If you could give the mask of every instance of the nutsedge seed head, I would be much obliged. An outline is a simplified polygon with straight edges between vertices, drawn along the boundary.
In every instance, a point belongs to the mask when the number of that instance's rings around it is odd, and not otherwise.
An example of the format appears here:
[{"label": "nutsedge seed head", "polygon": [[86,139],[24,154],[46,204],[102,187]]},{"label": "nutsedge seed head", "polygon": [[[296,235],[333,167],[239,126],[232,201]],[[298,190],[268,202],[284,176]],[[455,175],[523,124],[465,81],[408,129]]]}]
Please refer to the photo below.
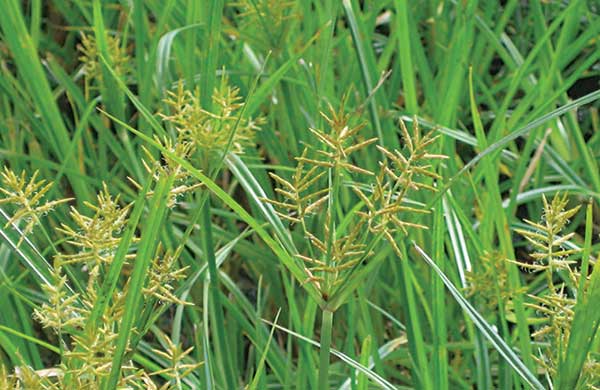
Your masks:
[{"label": "nutsedge seed head", "polygon": [[[100,52],[94,35],[81,34],[81,43],[76,46],[81,54],[79,59],[83,66],[86,77],[91,80],[95,79],[102,80],[102,73],[100,57]],[[106,41],[113,69],[117,75],[124,76],[132,72],[131,67],[131,59],[126,50],[122,45],[120,39],[115,36],[107,35]]]},{"label": "nutsedge seed head", "polygon": [[24,237],[33,231],[34,227],[40,223],[40,218],[52,210],[58,205],[72,199],[61,199],[42,203],[42,199],[51,188],[53,183],[48,183],[44,180],[36,181],[39,171],[35,171],[33,175],[28,179],[24,170],[19,176],[5,165],[3,170],[0,174],[1,185],[0,186],[0,192],[3,196],[0,200],[0,205],[7,204],[12,205],[14,209],[13,215],[8,221],[4,227],[8,227],[22,220],[25,221],[25,226],[21,229],[23,234],[18,244],[20,245]]},{"label": "nutsedge seed head", "polygon": [[[398,150],[390,151],[380,146],[376,146],[384,157],[377,175],[352,161],[352,154],[364,149],[376,142],[376,138],[361,138],[360,131],[366,126],[362,123],[356,124],[352,115],[345,111],[346,95],[337,111],[330,106],[328,114],[322,114],[328,126],[327,130],[309,129],[315,140],[315,145],[306,147],[301,156],[296,157],[297,164],[293,174],[287,179],[275,173],[269,173],[277,186],[275,190],[282,200],[262,199],[275,207],[277,215],[302,229],[307,251],[295,255],[301,262],[307,277],[304,283],[312,283],[324,296],[345,280],[346,276],[371,254],[380,237],[388,241],[399,257],[404,257],[396,242],[396,234],[401,233],[407,235],[411,229],[426,229],[425,225],[410,221],[407,217],[430,212],[416,203],[407,204],[407,196],[421,190],[436,191],[432,183],[439,178],[433,167],[433,162],[446,156],[429,153],[428,149],[437,138],[431,133],[421,135],[416,122],[412,137],[402,122],[401,126],[407,152],[407,156]],[[346,178],[358,177],[368,182],[364,185],[355,182],[348,185],[356,195],[357,204],[350,223],[345,222],[342,234],[338,234],[339,222],[333,220],[336,214],[332,199],[337,199],[331,178],[337,175]],[[325,220],[318,224],[312,218],[318,218],[318,213],[325,216]]]},{"label": "nutsedge seed head", "polygon": [[64,224],[58,230],[67,236],[67,241],[79,249],[79,253],[71,254],[62,254],[58,256],[58,264],[78,263],[87,265],[92,268],[97,265],[105,263],[111,263],[120,240],[120,234],[128,222],[127,218],[132,204],[121,207],[119,203],[119,196],[112,197],[106,184],[103,182],[103,190],[97,197],[97,204],[84,203],[93,212],[93,216],[85,216],[72,206],[70,215],[76,226],[76,229]]},{"label": "nutsedge seed head", "polygon": [[[296,3],[292,1],[278,0],[263,0],[259,1],[247,0],[241,0],[226,4],[231,7],[236,7],[237,19],[235,25],[228,26],[229,32],[232,36],[242,36],[244,41],[247,41],[253,48],[257,48],[265,52],[274,50],[280,53],[284,48],[284,43],[290,30],[292,19],[297,19],[299,15],[295,10]],[[255,26],[261,26],[258,30]]]},{"label": "nutsedge seed head", "polygon": [[203,107],[200,101],[200,93],[198,88],[192,91],[186,89],[182,80],[178,83],[176,91],[167,91],[168,96],[165,102],[170,109],[170,114],[160,113],[164,120],[173,125],[177,133],[178,141],[191,144],[190,154],[199,153],[205,157],[212,158],[221,156],[223,152],[230,151],[239,154],[243,153],[245,147],[253,146],[255,133],[263,122],[263,118],[240,118],[241,110],[244,104],[241,100],[238,88],[230,86],[226,77],[222,77],[220,85],[214,91],[212,96],[213,106],[210,111]]}]

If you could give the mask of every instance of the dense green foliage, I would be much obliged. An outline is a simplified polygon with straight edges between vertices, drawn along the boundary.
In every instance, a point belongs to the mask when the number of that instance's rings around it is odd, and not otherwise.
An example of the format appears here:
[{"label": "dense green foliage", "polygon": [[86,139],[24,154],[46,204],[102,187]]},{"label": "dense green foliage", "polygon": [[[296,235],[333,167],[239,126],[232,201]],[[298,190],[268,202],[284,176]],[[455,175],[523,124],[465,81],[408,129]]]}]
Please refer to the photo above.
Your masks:
[{"label": "dense green foliage", "polygon": [[123,1],[3,0],[0,17],[0,389],[358,389],[576,389],[600,389],[600,314],[599,215],[600,195],[600,5],[595,1],[479,1],[226,1],[139,0]]}]

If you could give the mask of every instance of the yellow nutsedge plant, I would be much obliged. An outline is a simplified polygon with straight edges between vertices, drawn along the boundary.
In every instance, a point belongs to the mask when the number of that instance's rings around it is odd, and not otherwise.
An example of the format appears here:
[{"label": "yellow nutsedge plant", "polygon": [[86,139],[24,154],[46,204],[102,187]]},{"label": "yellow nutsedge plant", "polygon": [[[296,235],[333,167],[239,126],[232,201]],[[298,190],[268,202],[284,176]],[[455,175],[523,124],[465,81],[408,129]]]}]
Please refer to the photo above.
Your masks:
[{"label": "yellow nutsedge plant", "polygon": [[[377,138],[365,138],[360,133],[366,124],[356,122],[356,116],[345,111],[348,94],[342,100],[338,111],[330,106],[328,114],[321,114],[329,129],[309,129],[315,142],[304,149],[301,156],[296,157],[297,165],[289,180],[275,173],[269,173],[277,185],[275,191],[281,199],[262,199],[274,206],[278,215],[300,229],[305,240],[298,246],[302,251],[294,256],[301,261],[306,277],[303,283],[312,283],[322,296],[321,358],[319,376],[319,388],[326,388],[333,313],[340,305],[337,294],[341,294],[351,277],[360,277],[359,266],[373,255],[382,238],[390,244],[399,257],[403,257],[396,242],[398,234],[407,235],[412,228],[420,229],[426,226],[411,221],[411,215],[430,212],[420,207],[407,203],[409,195],[419,190],[434,191],[433,181],[440,178],[433,171],[432,161],[446,157],[430,153],[428,149],[437,139],[431,132],[422,136],[416,122],[411,136],[402,121],[400,123],[405,150],[390,151],[380,145],[376,148],[382,156],[377,174],[356,163],[354,156],[359,151],[365,151],[377,142]],[[354,211],[349,213],[339,213],[345,209]]]},{"label": "yellow nutsedge plant", "polygon": [[[167,107],[167,112],[159,114],[169,126],[175,136],[174,151],[180,150],[179,156],[185,155],[188,160],[212,178],[217,174],[227,153],[243,154],[246,147],[254,147],[254,137],[260,126],[264,122],[262,118],[247,118],[242,115],[244,104],[238,88],[231,86],[227,77],[223,76],[211,96],[211,103],[207,106],[203,100],[199,88],[187,89],[183,81],[179,81],[175,91],[168,91],[164,102]],[[198,216],[200,220],[203,251],[207,262],[210,280],[209,286],[214,307],[215,319],[212,329],[215,335],[215,350],[218,356],[221,351],[228,351],[227,340],[224,333],[224,313],[218,285],[219,278],[213,241],[209,193],[205,191],[200,194],[199,200],[201,205]],[[236,388],[235,379],[236,375],[228,360],[220,356],[220,364],[224,369],[227,388]],[[169,297],[168,291],[154,291],[165,297]],[[184,191],[194,187],[179,187]]]},{"label": "yellow nutsedge plant", "polygon": [[[59,253],[55,258],[54,275],[55,285],[43,288],[48,295],[48,302],[43,304],[39,310],[35,310],[35,316],[43,326],[53,329],[59,336],[64,374],[69,374],[80,386],[94,388],[110,373],[112,353],[117,335],[114,325],[123,315],[124,294],[117,291],[113,296],[112,303],[101,316],[98,324],[86,331],[84,327],[98,298],[96,292],[102,282],[101,278],[112,261],[121,239],[119,235],[128,221],[128,215],[131,205],[120,207],[119,196],[112,197],[107,186],[103,183],[103,190],[97,195],[97,204],[84,203],[94,213],[88,217],[73,207],[70,214],[76,228],[64,224],[57,230],[67,237],[67,242],[77,250],[75,254]],[[78,263],[88,274],[87,288],[80,294],[75,294],[66,288],[67,278],[63,273],[63,268]],[[63,338],[70,335],[68,342]]]},{"label": "yellow nutsedge plant", "polygon": [[[343,104],[339,111],[332,110],[329,116],[323,115],[330,128],[330,132],[314,129],[310,129],[320,147],[307,147],[297,159],[298,163],[290,181],[274,173],[269,174],[278,185],[275,190],[283,200],[262,199],[276,207],[276,214],[294,224],[300,225],[308,242],[307,253],[296,255],[307,264],[305,269],[309,277],[307,281],[313,282],[324,296],[328,296],[332,288],[341,282],[341,271],[349,270],[365,257],[369,239],[373,239],[379,235],[383,236],[399,254],[394,235],[398,233],[408,234],[408,228],[426,228],[421,224],[410,222],[405,215],[428,213],[425,209],[406,204],[407,196],[411,191],[425,190],[434,191],[434,187],[424,181],[422,177],[434,179],[440,178],[431,170],[431,165],[423,162],[446,157],[429,153],[425,150],[437,139],[430,134],[421,136],[417,125],[411,138],[402,122],[403,135],[408,153],[407,158],[399,151],[390,152],[381,146],[376,147],[387,161],[381,163],[378,175],[352,162],[352,154],[376,142],[376,138],[355,140],[364,125],[349,126],[350,115],[344,112]],[[352,173],[373,179],[370,185],[349,185],[365,209],[356,211],[351,222],[344,225],[353,227],[348,231],[337,231],[342,221],[332,221],[332,207],[339,195],[341,178],[349,178]],[[325,207],[322,232],[310,231],[311,219]]]},{"label": "yellow nutsedge plant", "polygon": [[[569,291],[568,285],[564,282],[556,283],[555,278],[559,271],[568,278],[574,286],[579,286],[581,276],[587,279],[587,275],[583,276],[574,268],[575,261],[569,259],[582,251],[578,248],[568,248],[568,242],[574,237],[575,233],[561,234],[572,218],[579,211],[580,205],[567,210],[568,200],[567,194],[558,194],[550,201],[542,195],[543,207],[541,222],[524,221],[530,226],[532,230],[520,229],[515,229],[533,247],[534,252],[529,255],[534,259],[534,263],[515,261],[520,267],[537,272],[544,272],[547,290],[536,295],[528,295],[531,301],[527,306],[535,310],[540,316],[542,320],[541,326],[534,332],[533,336],[542,342],[541,353],[532,357],[552,377],[556,376],[559,363],[564,360],[573,322],[577,300]],[[582,382],[590,384],[586,388],[595,388],[593,384],[598,383],[599,363],[592,354],[587,360],[582,373]]]},{"label": "yellow nutsedge plant", "polygon": [[[47,299],[40,307],[34,308],[34,317],[43,327],[52,331],[57,336],[61,363],[56,367],[37,371],[24,365],[16,368],[10,375],[2,365],[0,373],[0,389],[28,389],[59,390],[76,388],[98,389],[111,372],[118,331],[116,325],[123,319],[129,278],[122,286],[115,289],[104,311],[100,313],[93,327],[87,324],[100,298],[98,293],[121,241],[121,233],[127,224],[131,204],[122,205],[119,196],[112,196],[104,183],[95,203],[86,202],[87,214],[72,207],[70,215],[73,222],[72,226],[64,223],[56,230],[66,237],[65,243],[73,247],[73,252],[60,252],[56,254],[50,277],[50,283],[42,286]],[[43,181],[36,181],[37,171],[29,180],[24,173],[17,175],[5,167],[1,175],[3,185],[1,191],[5,196],[0,203],[9,204],[14,213],[8,224],[16,224],[22,219],[28,220],[23,232],[31,232],[40,217],[67,199],[42,203],[42,199],[52,185]],[[156,301],[164,307],[165,303],[187,304],[175,295],[175,284],[185,277],[186,268],[178,268],[177,259],[181,251],[165,251],[160,244],[149,270],[148,280],[142,291],[146,299],[146,307],[156,310]],[[191,351],[171,342],[162,356],[169,357],[170,368],[159,375],[173,376],[174,380],[162,385],[161,389],[179,388],[174,384],[191,373],[191,368],[198,366],[182,362]],[[127,362],[122,368],[122,374],[118,383],[119,388],[159,388],[151,377],[156,373],[147,373]],[[69,285],[68,268],[78,264],[87,277],[87,283],[76,293]],[[163,170],[162,174],[177,175],[181,173],[172,166]],[[126,350],[134,348],[130,343]],[[125,259],[132,259],[131,253]]]},{"label": "yellow nutsedge plant", "polygon": [[[318,129],[309,129],[317,142],[317,146],[307,146],[300,157],[295,158],[298,162],[291,182],[273,173],[270,174],[279,186],[275,190],[284,200],[262,199],[278,208],[277,214],[289,221],[300,225],[304,235],[308,240],[307,254],[295,255],[305,263],[305,270],[308,276],[306,282],[313,282],[323,297],[327,297],[334,285],[339,284],[341,274],[356,265],[364,254],[365,244],[362,226],[365,222],[359,216],[349,232],[341,233],[338,229],[338,223],[332,215],[332,204],[339,201],[338,197],[342,177],[354,174],[373,176],[371,172],[352,163],[352,154],[376,142],[376,138],[356,141],[360,130],[365,127],[363,123],[351,125],[351,115],[345,112],[345,98],[337,111],[330,106],[330,115],[321,114],[329,126],[329,132]],[[311,231],[311,220],[322,208],[326,209],[324,213],[324,228],[321,232]]]}]

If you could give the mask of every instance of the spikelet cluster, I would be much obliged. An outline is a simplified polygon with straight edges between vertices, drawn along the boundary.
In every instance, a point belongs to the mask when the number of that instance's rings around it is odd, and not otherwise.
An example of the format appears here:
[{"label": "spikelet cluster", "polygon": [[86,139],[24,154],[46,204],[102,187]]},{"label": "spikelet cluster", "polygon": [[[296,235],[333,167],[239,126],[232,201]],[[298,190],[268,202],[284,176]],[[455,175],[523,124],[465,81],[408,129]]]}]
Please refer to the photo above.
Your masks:
[{"label": "spikelet cluster", "polygon": [[[409,216],[429,212],[421,208],[406,205],[407,195],[414,191],[436,189],[426,182],[440,178],[433,172],[430,162],[445,157],[428,153],[427,148],[437,139],[430,134],[422,136],[416,126],[412,137],[401,122],[406,151],[390,151],[380,146],[376,146],[382,157],[377,174],[354,162],[353,154],[371,147],[377,142],[377,138],[365,138],[360,133],[365,123],[355,123],[353,116],[345,111],[345,97],[337,111],[330,105],[328,114],[322,114],[328,130],[309,129],[316,143],[306,147],[300,156],[296,158],[297,164],[290,180],[274,173],[269,173],[277,185],[276,192],[282,199],[262,199],[274,206],[278,215],[301,229],[305,242],[298,245],[306,248],[295,256],[302,262],[307,276],[305,282],[313,283],[325,298],[360,264],[373,253],[374,246],[383,238],[390,242],[400,256],[401,252],[396,243],[396,233],[408,234],[409,228],[424,228],[424,226],[408,221]],[[342,207],[355,210],[343,221],[338,219],[336,210]],[[342,194],[345,190],[344,199],[354,192],[355,196],[350,204],[342,205]]]},{"label": "spikelet cluster", "polygon": [[0,205],[10,205],[12,209],[12,216],[3,227],[6,228],[12,225],[19,225],[22,220],[23,224],[20,228],[22,232],[18,245],[22,243],[23,238],[28,235],[33,231],[34,227],[40,224],[40,218],[52,210],[59,204],[69,201],[71,199],[62,199],[43,202],[43,198],[52,187],[52,183],[48,183],[44,180],[36,180],[40,171],[36,171],[29,179],[23,170],[19,176],[12,171],[6,165],[0,175],[1,184],[0,187],[0,194],[3,196],[0,200]]},{"label": "spikelet cluster", "polygon": [[411,222],[408,216],[416,214],[426,214],[430,211],[418,205],[408,204],[407,200],[411,194],[422,190],[433,192],[437,191],[430,182],[441,178],[433,169],[433,161],[445,159],[444,155],[429,153],[428,148],[439,138],[432,132],[422,135],[418,124],[415,119],[412,136],[408,131],[404,122],[400,121],[401,132],[405,147],[405,151],[396,150],[390,151],[378,144],[377,148],[385,159],[379,163],[380,169],[371,188],[370,197],[359,187],[352,188],[366,206],[367,210],[359,212],[368,222],[369,229],[374,233],[383,235],[399,257],[402,255],[394,237],[398,234],[408,235],[408,229],[427,229],[423,224]]},{"label": "spikelet cluster", "polygon": [[372,138],[364,140],[360,140],[358,136],[359,132],[364,128],[365,123],[359,123],[355,125],[351,125],[352,116],[345,112],[345,105],[347,97],[342,100],[340,107],[337,111],[330,105],[329,108],[330,114],[321,113],[330,130],[326,132],[322,130],[309,128],[309,130],[318,142],[319,147],[315,148],[307,147],[307,150],[311,150],[316,157],[311,159],[304,156],[297,158],[298,162],[303,162],[324,168],[332,168],[339,172],[343,170],[354,173],[366,175],[373,175],[371,172],[352,163],[352,154],[376,142],[378,138]]},{"label": "spikelet cluster", "polygon": [[585,363],[584,362],[583,373],[584,373],[582,381],[583,386],[589,390],[600,390],[600,358],[599,354],[595,352],[591,352]]},{"label": "spikelet cluster", "polygon": [[[41,370],[35,370],[23,364],[10,373],[2,366],[0,373],[0,389],[99,389],[101,384],[109,375],[118,336],[116,324],[123,318],[128,287],[127,281],[116,288],[106,308],[92,326],[87,323],[100,298],[98,293],[121,241],[121,233],[128,223],[130,204],[122,205],[118,195],[113,197],[105,184],[94,202],[85,202],[86,212],[71,208],[72,225],[64,223],[56,230],[66,237],[65,243],[72,248],[71,252],[60,252],[55,257],[54,266],[51,270],[50,283],[42,286],[47,299],[40,307],[34,309],[34,317],[43,327],[53,332],[59,343],[61,362],[59,366]],[[154,389],[175,389],[199,364],[184,362],[191,351],[169,341],[161,356],[168,358],[167,368],[152,372],[144,372],[129,362],[125,362],[119,382],[119,388]],[[177,262],[179,252],[164,251],[159,245],[144,288],[145,307],[155,310],[157,306],[169,303],[188,304],[176,296],[175,288],[177,283],[184,278],[187,268],[179,268]],[[15,210],[11,223],[23,218],[38,218],[63,200],[42,204],[41,200],[51,185],[36,181],[36,173],[29,181],[22,173],[19,177],[5,168],[3,193],[7,195],[3,203],[13,202],[11,207]],[[75,266],[88,278],[76,293],[65,270]],[[174,378],[160,387],[153,378],[158,375]],[[176,171],[166,170],[162,173],[176,175]],[[131,254],[126,256],[127,263],[133,258]],[[125,350],[131,350],[132,346],[128,345]]]},{"label": "spikelet cluster", "polygon": [[[264,0],[252,1],[254,0],[240,0],[227,4],[237,9],[237,26],[231,28],[230,33],[235,36],[239,36],[252,47],[259,50],[264,53],[270,50],[279,51],[283,49],[283,45],[288,34],[291,21],[298,16],[294,11],[296,3],[292,1]],[[257,29],[256,26],[262,27]]]},{"label": "spikelet cluster", "polygon": [[174,294],[175,287],[175,283],[185,278],[188,267],[178,267],[176,263],[178,258],[178,252],[174,253],[170,251],[164,251],[161,244],[159,244],[155,258],[152,262],[148,277],[149,281],[147,287],[143,288],[143,292],[146,296],[151,297],[160,302],[167,302],[175,304],[185,305],[189,303],[181,299]]},{"label": "spikelet cluster", "polygon": [[184,350],[180,344],[174,344],[170,338],[164,335],[163,336],[163,343],[167,345],[163,350],[153,349],[153,352],[158,356],[166,360],[169,364],[166,368],[153,372],[151,375],[155,376],[160,375],[168,377],[171,381],[164,384],[159,390],[178,389],[182,388],[182,380],[200,367],[203,363],[195,363],[188,361],[188,355],[193,351],[192,347]]},{"label": "spikelet cluster", "polygon": [[[567,242],[572,239],[575,233],[562,234],[563,230],[567,227],[571,218],[579,211],[580,205],[567,210],[568,198],[566,194],[557,194],[550,202],[543,196],[543,214],[540,222],[525,221],[532,229],[514,229],[529,242],[535,251],[529,255],[535,260],[533,264],[520,261],[515,262],[521,267],[537,272],[544,272],[547,288],[543,293],[535,295],[528,295],[530,301],[525,305],[535,310],[542,320],[541,324],[532,335],[544,344],[541,353],[533,356],[537,363],[546,370],[551,378],[556,374],[559,363],[564,359],[574,317],[574,309],[577,302],[576,298],[568,292],[568,288],[563,281],[556,283],[556,273],[561,270],[575,286],[579,285],[580,274],[574,267],[575,262],[569,258],[580,253],[579,249],[574,248],[568,249]],[[587,383],[586,388],[592,388],[598,384],[598,363],[595,358],[589,356],[582,373],[583,381]]]},{"label": "spikelet cluster", "polygon": [[224,152],[229,151],[239,154],[243,153],[245,147],[254,146],[254,135],[263,121],[261,118],[256,119],[239,117],[244,104],[241,100],[238,88],[230,86],[226,77],[222,77],[219,85],[214,91],[212,97],[213,107],[209,110],[201,105],[199,88],[192,91],[185,88],[183,81],[179,82],[175,91],[168,91],[168,97],[164,101],[170,110],[169,114],[161,113],[162,118],[173,126],[177,134],[177,144],[191,156],[198,153],[201,160],[209,160],[215,157],[220,157]]},{"label": "spikelet cluster", "polygon": [[34,317],[46,328],[52,328],[59,336],[64,328],[81,328],[84,323],[84,319],[82,315],[83,309],[77,303],[80,298],[79,294],[75,293],[68,288],[67,277],[60,266],[52,269],[53,284],[41,286],[49,300],[43,304],[41,308],[34,310]]},{"label": "spikelet cluster", "polygon": [[[81,43],[76,46],[81,54],[79,60],[83,65],[84,72],[87,80],[102,80],[102,72],[100,56],[100,52],[94,35],[81,34]],[[112,67],[116,74],[120,76],[124,76],[131,73],[131,59],[125,48],[118,37],[109,35],[106,38],[107,45]]]},{"label": "spikelet cluster", "polygon": [[10,375],[5,365],[4,365],[0,363],[0,388],[8,389],[12,389],[16,388],[17,384],[17,379],[12,375]]},{"label": "spikelet cluster", "polygon": [[[180,162],[173,158],[169,154],[162,151],[160,153],[160,158],[156,158],[145,146],[141,146],[146,158],[142,159],[145,170],[153,175],[153,180],[157,182],[161,176],[171,176],[175,179],[172,187],[169,191],[169,195],[167,199],[167,206],[171,208],[175,206],[180,198],[185,194],[193,191],[202,186],[202,183],[194,182],[188,170],[184,169]],[[168,137],[161,138],[157,136],[154,137],[155,142],[163,147],[165,150],[183,160],[189,160],[194,146],[190,141],[185,139],[183,133],[179,133],[175,141]],[[140,189],[143,187],[133,179],[128,178],[136,188]],[[146,193],[148,197],[154,196],[154,192],[150,190]]]},{"label": "spikelet cluster", "polygon": [[9,374],[5,367],[1,365],[0,376],[0,388],[5,389],[17,390],[34,389],[47,389],[56,390],[61,389],[57,383],[62,372],[60,369],[52,369],[36,370],[26,365],[15,367],[14,373]]},{"label": "spikelet cluster", "polygon": [[66,363],[64,363],[69,373],[79,378],[89,378],[86,382],[91,385],[99,382],[107,378],[110,372],[112,364],[112,359],[115,349],[115,342],[118,336],[114,329],[108,323],[103,323],[101,326],[90,331],[85,331],[81,334],[73,334],[72,337],[73,348],[64,353]]},{"label": "spikelet cluster", "polygon": [[535,252],[531,253],[531,257],[535,260],[534,264],[521,263],[520,266],[536,271],[546,271],[549,286],[552,290],[554,288],[553,279],[554,272],[561,270],[569,271],[571,265],[575,262],[567,260],[569,256],[577,252],[577,249],[566,249],[564,245],[574,236],[573,232],[565,235],[561,235],[562,230],[567,226],[570,220],[579,210],[580,206],[565,211],[568,201],[567,195],[556,195],[550,203],[543,195],[544,213],[543,211],[542,220],[538,223],[527,220],[524,221],[533,228],[533,230],[515,229],[515,231],[521,235],[535,248]]},{"label": "spikelet cluster", "polygon": [[97,197],[97,205],[86,201],[85,205],[93,212],[92,216],[86,216],[72,206],[70,215],[75,225],[74,228],[63,223],[58,230],[67,236],[68,243],[79,249],[76,254],[60,254],[57,259],[59,265],[78,263],[85,265],[90,269],[94,269],[104,263],[111,264],[120,240],[119,236],[126,224],[131,205],[121,207],[119,203],[119,196],[112,197],[105,183],[103,183],[103,190]]}]

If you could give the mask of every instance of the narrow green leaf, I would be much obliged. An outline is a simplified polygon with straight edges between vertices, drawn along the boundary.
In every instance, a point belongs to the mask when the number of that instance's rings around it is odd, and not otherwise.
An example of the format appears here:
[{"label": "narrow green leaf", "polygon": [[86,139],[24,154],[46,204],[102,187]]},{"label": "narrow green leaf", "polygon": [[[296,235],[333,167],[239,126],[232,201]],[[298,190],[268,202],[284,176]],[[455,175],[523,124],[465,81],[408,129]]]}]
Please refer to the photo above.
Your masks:
[{"label": "narrow green leaf", "polygon": [[577,383],[581,380],[581,376],[586,359],[592,347],[594,338],[597,333],[600,322],[600,312],[597,308],[597,304],[600,300],[600,261],[595,264],[586,289],[584,290],[589,261],[593,220],[592,207],[590,202],[586,214],[586,233],[582,264],[581,276],[582,280],[578,290],[577,301],[574,311],[574,316],[567,347],[566,353],[559,363],[558,376],[555,385],[556,390],[568,390],[578,388]]},{"label": "narrow green leaf", "polygon": [[151,261],[158,243],[158,238],[167,209],[167,197],[172,186],[173,176],[165,178],[161,178],[154,189],[154,194],[149,205],[150,214],[146,221],[137,252],[125,302],[126,311],[119,325],[118,337],[116,341],[116,346],[108,379],[104,383],[102,388],[106,390],[115,389],[119,380],[125,356],[131,333],[143,299],[142,290],[144,286]]},{"label": "narrow green leaf", "polygon": [[465,299],[461,293],[435,263],[417,244],[413,242],[414,247],[426,262],[442,280],[454,298],[472,320],[475,325],[498,352],[517,373],[533,388],[537,390],[544,390],[545,388],[537,378],[536,375],[529,370],[517,355],[498,335],[493,329],[468,301]]},{"label": "narrow green leaf", "polygon": [[[383,389],[390,390],[396,390],[396,387],[379,375],[361,364],[352,359],[345,354],[333,348],[330,351],[331,354],[338,358],[346,364],[362,373]],[[306,342],[320,349],[320,345],[319,343],[291,330],[263,319],[264,322],[295,337],[302,341]]]},{"label": "narrow green leaf", "polygon": [[[260,379],[263,374],[266,359],[269,346],[273,337],[276,328],[273,326],[270,333],[267,343],[267,345],[264,350],[262,354],[253,380],[248,387],[248,390],[256,390]],[[273,322],[276,325],[278,320],[281,309],[278,309],[277,313]]]}]

